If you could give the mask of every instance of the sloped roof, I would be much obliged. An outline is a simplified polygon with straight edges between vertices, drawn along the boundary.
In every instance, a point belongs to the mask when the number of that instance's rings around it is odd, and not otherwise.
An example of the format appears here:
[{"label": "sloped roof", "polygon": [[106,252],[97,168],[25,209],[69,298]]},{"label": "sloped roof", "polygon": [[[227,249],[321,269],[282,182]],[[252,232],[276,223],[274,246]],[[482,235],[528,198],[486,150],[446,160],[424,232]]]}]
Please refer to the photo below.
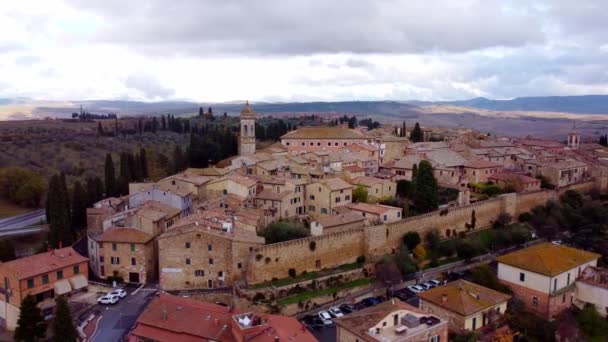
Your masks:
[{"label": "sloped roof", "polygon": [[348,207],[349,208],[353,210],[366,212],[375,214],[380,215],[385,213],[390,210],[401,210],[401,208],[378,204],[358,203],[351,203],[347,205]]},{"label": "sloped roof", "polygon": [[361,131],[335,126],[311,126],[309,127],[301,127],[282,136],[281,139],[368,139]]},{"label": "sloped roof", "polygon": [[327,179],[320,181],[322,184],[326,185],[329,189],[333,191],[338,190],[352,188],[353,186],[341,178],[330,178],[332,179]]},{"label": "sloped roof", "polygon": [[492,307],[509,300],[511,296],[462,279],[423,292],[417,295],[422,299],[448,310],[464,316],[468,316],[475,313]]},{"label": "sloped roof", "polygon": [[496,261],[533,272],[548,276],[554,276],[601,257],[601,255],[594,253],[548,242],[539,244],[520,250],[498,257]]},{"label": "sloped roof", "polygon": [[427,158],[431,160],[434,163],[449,167],[461,166],[467,164],[468,160],[466,159],[458,153],[448,149],[441,149],[437,150],[429,151],[425,153]]},{"label": "sloped roof", "polygon": [[482,169],[483,168],[492,168],[501,167],[502,165],[492,162],[484,160],[476,160],[466,163],[464,166],[468,168]]},{"label": "sloped roof", "polygon": [[144,244],[148,242],[153,239],[153,236],[142,231],[134,228],[117,227],[113,227],[105,230],[102,234],[98,235],[95,239],[100,242],[110,242],[129,243],[133,243]]},{"label": "sloped roof", "polygon": [[366,220],[362,215],[349,211],[338,215],[323,216],[318,219],[317,218],[317,222],[326,229],[334,227],[353,223],[358,222],[362,222]]},{"label": "sloped roof", "polygon": [[34,276],[51,272],[88,261],[89,259],[79,254],[71,247],[65,247],[65,248],[53,250],[25,257],[2,263],[0,263],[0,268],[7,269],[19,279],[26,279]]},{"label": "sloped roof", "polygon": [[270,200],[275,201],[281,201],[286,197],[292,194],[292,191],[288,190],[283,191],[279,193],[270,189],[264,189],[264,190],[257,194],[256,197],[258,199]]}]

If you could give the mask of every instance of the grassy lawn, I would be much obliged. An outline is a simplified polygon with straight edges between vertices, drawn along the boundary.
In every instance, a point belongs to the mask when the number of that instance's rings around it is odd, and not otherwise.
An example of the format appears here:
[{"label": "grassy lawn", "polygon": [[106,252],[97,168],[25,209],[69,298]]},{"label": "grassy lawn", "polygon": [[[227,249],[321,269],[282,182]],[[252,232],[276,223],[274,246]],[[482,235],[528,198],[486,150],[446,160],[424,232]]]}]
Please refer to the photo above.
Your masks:
[{"label": "grassy lawn", "polygon": [[310,280],[340,272],[343,272],[357,269],[362,267],[364,263],[353,262],[355,263],[345,264],[341,265],[335,268],[324,270],[317,272],[303,273],[295,277],[289,277],[276,280],[272,281],[264,282],[253,286],[254,290],[255,289],[263,288],[272,286],[279,287],[297,283],[303,281]]},{"label": "grassy lawn", "polygon": [[278,305],[286,305],[296,303],[320,296],[331,294],[338,291],[342,290],[361,286],[366,285],[372,283],[373,279],[371,278],[363,278],[334,287],[316,291],[309,292],[305,292],[297,295],[285,298],[278,301]]},{"label": "grassy lawn", "polygon": [[4,199],[0,199],[0,219],[17,215],[23,214],[33,210],[35,209],[21,207],[17,205],[13,204],[9,202]]}]

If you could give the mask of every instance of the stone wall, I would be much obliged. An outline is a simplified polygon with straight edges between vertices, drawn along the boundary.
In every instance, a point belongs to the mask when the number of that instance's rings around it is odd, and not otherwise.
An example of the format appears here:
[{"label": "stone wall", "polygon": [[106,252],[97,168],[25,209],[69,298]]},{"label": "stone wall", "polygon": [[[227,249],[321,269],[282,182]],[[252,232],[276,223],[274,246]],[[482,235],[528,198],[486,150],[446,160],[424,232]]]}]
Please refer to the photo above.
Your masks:
[{"label": "stone wall", "polygon": [[[536,206],[545,204],[547,200],[558,198],[560,194],[569,189],[588,190],[594,186],[593,181],[574,185],[568,188],[557,190],[544,190],[530,193],[501,195],[495,198],[461,207],[437,211],[405,219],[394,223],[354,229],[347,231],[327,234],[262,246],[249,255],[249,262],[247,266],[246,279],[249,284],[255,284],[276,278],[287,278],[290,267],[295,269],[297,274],[319,270],[325,268],[330,268],[355,261],[358,256],[365,255],[368,261],[373,261],[396,250],[400,246],[404,233],[416,230],[422,237],[431,230],[436,229],[446,238],[448,229],[451,235],[467,230],[467,224],[471,224],[473,210],[476,218],[475,230],[490,227],[501,213],[508,213],[515,218],[521,213],[529,211]],[[310,248],[314,243],[315,249]]]}]

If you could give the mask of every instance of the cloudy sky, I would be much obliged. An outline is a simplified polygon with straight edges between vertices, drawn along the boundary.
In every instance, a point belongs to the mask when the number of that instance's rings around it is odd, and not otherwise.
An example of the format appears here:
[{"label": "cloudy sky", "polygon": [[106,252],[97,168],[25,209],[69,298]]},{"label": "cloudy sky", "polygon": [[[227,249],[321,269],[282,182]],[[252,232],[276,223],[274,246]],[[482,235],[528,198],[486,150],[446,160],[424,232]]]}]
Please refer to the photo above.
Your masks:
[{"label": "cloudy sky", "polygon": [[101,99],[227,101],[248,99],[254,101],[362,100],[377,99],[410,100],[455,100],[483,96],[493,98],[550,95],[608,94],[608,1],[604,0],[405,0],[401,1],[383,0],[208,0],[63,0],[4,0],[0,9],[0,97],[30,97],[36,99],[63,100]]}]

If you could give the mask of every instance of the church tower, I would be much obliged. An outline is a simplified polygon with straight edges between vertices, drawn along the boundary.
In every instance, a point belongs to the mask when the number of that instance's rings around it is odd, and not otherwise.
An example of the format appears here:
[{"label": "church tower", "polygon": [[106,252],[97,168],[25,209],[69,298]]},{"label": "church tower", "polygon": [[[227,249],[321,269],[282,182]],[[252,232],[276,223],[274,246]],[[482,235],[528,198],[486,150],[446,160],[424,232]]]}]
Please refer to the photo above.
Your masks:
[{"label": "church tower", "polygon": [[244,107],[240,114],[240,124],[239,147],[239,155],[243,156],[248,155],[254,154],[256,149],[255,144],[256,144],[255,137],[255,113],[247,102]]}]

